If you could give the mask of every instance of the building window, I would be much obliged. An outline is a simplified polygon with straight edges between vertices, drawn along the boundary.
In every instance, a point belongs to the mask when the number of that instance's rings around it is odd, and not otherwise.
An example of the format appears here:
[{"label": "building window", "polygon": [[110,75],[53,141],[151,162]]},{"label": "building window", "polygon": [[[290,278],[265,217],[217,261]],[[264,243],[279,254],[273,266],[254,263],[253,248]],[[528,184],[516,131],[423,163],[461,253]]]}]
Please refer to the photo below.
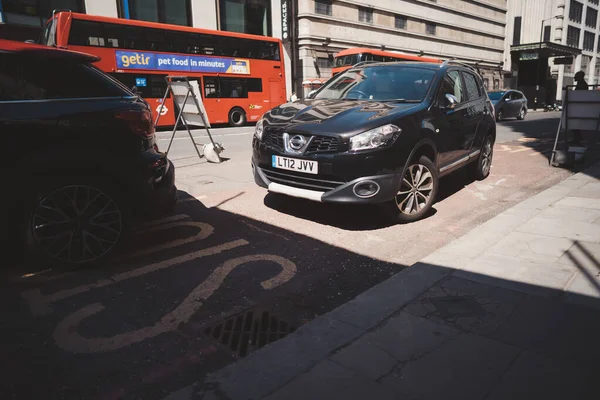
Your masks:
[{"label": "building window", "polygon": [[432,35],[436,35],[436,24],[428,22],[425,23],[426,32],[427,34]]},{"label": "building window", "polygon": [[320,68],[331,68],[333,67],[332,63],[333,64],[327,57],[318,57],[316,60],[316,65]]},{"label": "building window", "polygon": [[372,23],[373,21],[373,10],[369,8],[361,7],[359,7],[359,21],[361,22]]},{"label": "building window", "polygon": [[499,90],[500,88],[500,83],[499,79],[494,79],[494,90]]},{"label": "building window", "polygon": [[593,51],[594,47],[594,43],[595,37],[594,33],[586,31],[584,32],[583,49],[589,51]]},{"label": "building window", "polygon": [[588,1],[592,4],[598,5],[600,1],[600,0],[590,0]]},{"label": "building window", "polygon": [[550,41],[551,33],[551,26],[546,26],[544,27],[543,36],[543,40],[544,42],[548,42]]},{"label": "building window", "polygon": [[165,23],[177,25],[192,26],[190,7],[190,0],[184,0],[120,0],[118,4],[119,6],[119,17],[145,21]]},{"label": "building window", "polygon": [[44,25],[46,21],[51,15],[52,11],[56,9],[68,9],[74,12],[85,13],[84,0],[0,0],[0,4],[3,8],[5,22],[9,24],[13,24],[40,27]]},{"label": "building window", "polygon": [[597,53],[600,53],[600,35],[598,39],[597,49]]},{"label": "building window", "polygon": [[582,19],[583,11],[583,4],[577,1],[573,0],[570,1],[569,19],[572,21],[576,22],[581,23]]},{"label": "building window", "polygon": [[219,0],[220,30],[266,36],[271,36],[272,29],[271,18],[271,0]]},{"label": "building window", "polygon": [[520,43],[521,31],[521,27],[522,17],[519,16],[514,18],[513,35],[513,41],[512,45],[519,45]]},{"label": "building window", "polygon": [[315,13],[318,14],[332,16],[332,2],[329,0],[315,0]]},{"label": "building window", "polygon": [[395,28],[400,29],[406,29],[407,27],[407,18],[403,16],[396,15],[395,18]]},{"label": "building window", "polygon": [[595,8],[587,7],[586,14],[586,26],[590,27],[595,29],[596,27],[598,12]]},{"label": "building window", "polygon": [[567,35],[567,45],[573,47],[579,47],[580,31],[580,29],[572,26],[568,26]]}]

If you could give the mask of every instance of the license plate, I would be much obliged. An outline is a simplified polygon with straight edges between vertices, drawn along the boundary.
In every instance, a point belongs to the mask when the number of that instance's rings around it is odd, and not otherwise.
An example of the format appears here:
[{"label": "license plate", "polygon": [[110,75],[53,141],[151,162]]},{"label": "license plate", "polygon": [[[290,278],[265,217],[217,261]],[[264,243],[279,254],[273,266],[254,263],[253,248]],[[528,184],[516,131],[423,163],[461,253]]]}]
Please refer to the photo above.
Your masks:
[{"label": "license plate", "polygon": [[318,161],[303,160],[273,155],[272,158],[272,166],[275,168],[300,172],[312,174],[318,174]]}]

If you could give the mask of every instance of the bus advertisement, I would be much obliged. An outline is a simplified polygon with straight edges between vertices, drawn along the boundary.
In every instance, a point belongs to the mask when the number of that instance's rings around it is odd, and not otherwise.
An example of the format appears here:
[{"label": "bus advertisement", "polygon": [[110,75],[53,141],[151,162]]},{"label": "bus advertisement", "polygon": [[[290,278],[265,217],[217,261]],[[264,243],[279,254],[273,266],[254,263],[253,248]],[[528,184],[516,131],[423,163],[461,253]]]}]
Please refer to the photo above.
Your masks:
[{"label": "bus advertisement", "polygon": [[[268,110],[287,101],[281,40],[275,38],[124,19],[95,16],[64,11],[55,13],[46,25],[41,38],[42,44],[75,50],[99,56],[101,60],[96,63],[97,67],[113,76],[130,88],[134,88],[150,105],[156,120],[167,86],[165,79],[167,75],[187,76],[190,81],[197,80],[210,123],[241,126],[248,122],[255,122]],[[169,95],[162,108],[159,126],[171,126],[175,124],[176,112],[173,100]]]},{"label": "bus advertisement", "polygon": [[413,55],[390,51],[385,51],[366,48],[350,48],[341,51],[334,56],[334,66],[332,69],[332,75],[335,75],[348,69],[354,65],[360,62],[370,61],[379,62],[408,61],[419,62],[442,63],[442,60],[436,58],[432,58]]}]

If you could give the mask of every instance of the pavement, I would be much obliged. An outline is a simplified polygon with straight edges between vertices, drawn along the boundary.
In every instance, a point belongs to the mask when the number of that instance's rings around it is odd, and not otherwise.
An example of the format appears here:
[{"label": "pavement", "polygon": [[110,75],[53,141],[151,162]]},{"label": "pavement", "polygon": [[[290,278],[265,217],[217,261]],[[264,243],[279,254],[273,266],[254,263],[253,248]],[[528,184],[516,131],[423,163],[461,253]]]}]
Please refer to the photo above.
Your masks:
[{"label": "pavement", "polygon": [[600,260],[600,167],[599,163],[508,209],[459,238],[344,304],[304,325],[295,332],[204,378],[169,395],[165,400],[226,399],[376,399],[597,399],[597,375],[600,358]]}]

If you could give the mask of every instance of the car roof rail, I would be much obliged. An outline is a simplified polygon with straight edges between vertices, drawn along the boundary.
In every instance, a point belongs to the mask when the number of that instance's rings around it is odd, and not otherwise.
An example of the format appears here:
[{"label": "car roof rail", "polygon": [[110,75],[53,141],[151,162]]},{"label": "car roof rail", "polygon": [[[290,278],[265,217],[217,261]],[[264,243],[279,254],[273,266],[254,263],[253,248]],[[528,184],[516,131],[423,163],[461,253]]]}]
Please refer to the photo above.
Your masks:
[{"label": "car roof rail", "polygon": [[374,64],[383,63],[380,61],[362,61],[352,65],[351,69],[352,68],[353,68],[361,66],[367,64]]},{"label": "car roof rail", "polygon": [[470,69],[474,71],[479,73],[479,72],[478,68],[472,66],[464,62],[457,61],[453,59],[449,59],[445,61],[444,61],[441,66],[442,67],[450,65],[456,65],[465,67]]}]

